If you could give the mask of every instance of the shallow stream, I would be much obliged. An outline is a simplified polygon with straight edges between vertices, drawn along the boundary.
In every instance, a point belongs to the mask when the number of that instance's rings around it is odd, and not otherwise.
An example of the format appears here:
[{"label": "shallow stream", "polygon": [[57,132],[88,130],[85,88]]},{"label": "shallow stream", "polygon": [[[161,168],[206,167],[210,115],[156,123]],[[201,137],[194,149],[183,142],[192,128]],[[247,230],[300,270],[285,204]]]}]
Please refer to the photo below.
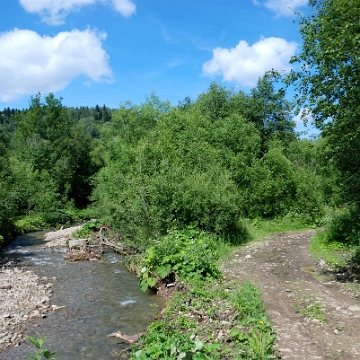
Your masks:
[{"label": "shallow stream", "polygon": [[[121,263],[122,258],[111,250],[106,250],[101,259],[96,261],[69,262],[65,257],[66,249],[42,248],[44,232],[35,232],[17,238],[13,243],[2,251],[1,256],[16,257],[29,264],[31,269],[40,277],[48,277],[47,282],[53,283],[51,305],[66,306],[61,310],[47,312],[46,318],[36,320],[29,328],[31,336],[40,337],[45,337],[45,347],[56,352],[56,360],[76,360],[81,359],[104,360],[117,359],[119,352],[126,346],[118,339],[106,336],[118,330],[130,335],[142,332],[157,313],[159,308],[165,303],[155,295],[142,293],[137,285],[138,279],[133,275],[127,272]],[[0,354],[0,360],[21,360],[26,358],[26,354],[35,353],[35,347],[28,344],[21,345]],[[51,279],[56,276],[56,280]]]}]

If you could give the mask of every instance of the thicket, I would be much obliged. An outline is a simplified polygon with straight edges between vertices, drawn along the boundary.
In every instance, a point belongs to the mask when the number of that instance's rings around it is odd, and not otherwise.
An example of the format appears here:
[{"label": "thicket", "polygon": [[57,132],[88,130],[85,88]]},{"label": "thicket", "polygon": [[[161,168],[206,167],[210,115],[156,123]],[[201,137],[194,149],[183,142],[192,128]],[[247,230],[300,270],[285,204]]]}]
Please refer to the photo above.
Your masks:
[{"label": "thicket", "polygon": [[[65,213],[90,207],[99,219],[114,227],[125,241],[133,242],[144,251],[173,228],[181,230],[190,226],[235,244],[245,241],[247,236],[243,219],[279,219],[285,217],[301,220],[305,226],[320,224],[326,206],[337,206],[336,170],[326,161],[327,145],[320,140],[300,139],[294,131],[292,108],[276,74],[266,74],[248,94],[235,91],[213,82],[207,92],[200,94],[194,102],[187,97],[175,107],[152,94],[141,104],[123,103],[117,111],[97,106],[93,108],[67,108],[51,93],[43,99],[39,93],[30,99],[29,109],[18,111],[3,110],[7,120],[0,127],[1,237],[12,238],[15,220],[21,217],[47,218],[62,220]],[[33,226],[31,221],[22,221]]]},{"label": "thicket", "polygon": [[291,108],[282,89],[277,90],[275,81],[266,74],[250,94],[236,93],[215,83],[193,103],[188,99],[175,108],[153,95],[140,105],[128,103],[113,113],[112,121],[101,128],[101,142],[104,165],[94,177],[95,188],[92,197],[104,219],[118,230],[125,239],[135,240],[144,249],[175,225],[180,229],[190,225],[215,234],[233,243],[243,242],[245,234],[242,220],[246,218],[272,219],[290,214],[302,217],[304,224],[313,224],[320,221],[324,210],[324,188],[333,193],[336,186],[327,184],[321,175],[320,154],[320,146],[314,145],[311,140],[299,140],[294,132],[294,124],[291,119]]},{"label": "thicket", "polygon": [[52,93],[43,98],[38,94],[30,99],[29,108],[25,110],[5,109],[0,112],[0,246],[3,240],[10,240],[16,233],[52,227],[58,224],[68,223],[89,217],[89,212],[84,210],[89,203],[89,197],[92,191],[91,178],[102,165],[95,153],[96,144],[99,135],[98,126],[111,120],[111,111],[104,105],[101,109],[98,105],[93,108],[84,107],[78,108],[67,108],[62,105],[61,99],[56,99]]}]

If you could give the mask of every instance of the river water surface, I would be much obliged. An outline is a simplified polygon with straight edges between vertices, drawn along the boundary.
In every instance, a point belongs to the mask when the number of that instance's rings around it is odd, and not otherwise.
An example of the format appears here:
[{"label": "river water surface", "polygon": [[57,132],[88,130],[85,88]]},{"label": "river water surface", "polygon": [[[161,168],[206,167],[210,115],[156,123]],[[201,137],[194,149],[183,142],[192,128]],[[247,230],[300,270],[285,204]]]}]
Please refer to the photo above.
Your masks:
[{"label": "river water surface", "polygon": [[[144,331],[147,325],[154,317],[164,302],[154,295],[142,293],[139,288],[137,277],[127,272],[121,263],[122,258],[111,250],[106,250],[101,259],[96,261],[69,262],[65,257],[66,249],[42,248],[44,232],[36,232],[16,238],[13,243],[2,251],[2,256],[19,258],[30,265],[30,269],[34,271],[39,277],[48,277],[47,282],[53,283],[51,305],[66,306],[65,308],[55,311],[49,311],[46,318],[36,320],[29,328],[31,335],[37,337],[45,337],[45,347],[56,352],[56,360],[78,360],[82,359],[103,360],[117,359],[119,353],[126,345],[116,338],[108,338],[107,335],[118,330],[130,335]],[[21,360],[26,358],[26,354],[35,353],[35,347],[28,344],[23,344],[0,354],[0,360]],[[56,280],[51,279],[56,276]]]}]

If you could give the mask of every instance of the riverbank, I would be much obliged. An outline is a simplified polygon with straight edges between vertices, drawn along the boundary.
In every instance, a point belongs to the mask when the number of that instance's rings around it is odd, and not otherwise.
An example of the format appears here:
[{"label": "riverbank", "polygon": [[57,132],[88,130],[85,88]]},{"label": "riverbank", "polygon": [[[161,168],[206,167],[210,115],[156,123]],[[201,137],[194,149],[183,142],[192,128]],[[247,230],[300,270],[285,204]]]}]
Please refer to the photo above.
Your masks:
[{"label": "riverbank", "polygon": [[27,269],[27,267],[19,267],[16,261],[13,261],[7,258],[2,258],[0,265],[0,296],[1,300],[0,305],[0,352],[1,352],[13,346],[16,346],[26,341],[28,323],[39,317],[46,317],[46,313],[50,310],[50,300],[52,293],[52,283],[56,278],[49,279],[47,278],[40,278],[32,271]]},{"label": "riverbank", "polygon": [[[56,277],[49,278],[45,277],[39,277],[25,264],[20,263],[17,259],[5,257],[0,259],[0,352],[8,349],[13,346],[17,346],[26,341],[27,335],[28,324],[38,318],[42,318],[46,317],[47,312],[57,307],[50,307],[50,301],[52,294],[52,287]],[[65,246],[67,241],[73,232],[81,228],[81,226],[76,226],[46,233],[45,232],[43,248],[47,248],[52,247]]]},{"label": "riverbank", "polygon": [[[56,359],[69,360],[76,358],[103,359],[116,360],[121,349],[125,346],[113,338],[108,338],[108,334],[121,330],[130,335],[144,331],[164,305],[163,300],[149,293],[142,293],[138,285],[138,279],[132,274],[127,271],[122,262],[123,257],[106,248],[99,261],[69,261],[66,249],[67,235],[62,231],[56,232],[63,235],[62,240],[57,243],[61,246],[47,247],[54,239],[44,242],[44,231],[30,233],[18,237],[7,247],[2,250],[2,258],[7,257],[12,260],[19,259],[12,267],[22,268],[26,271],[33,271],[38,277],[38,283],[45,286],[50,280],[53,284],[50,300],[50,307],[43,318],[39,317],[25,322],[26,332],[19,328],[11,328],[11,333],[22,332],[24,340],[28,335],[38,338],[45,338],[45,347],[56,353]],[[34,346],[28,341],[22,340],[11,345],[0,351],[0,360],[25,360],[27,354],[33,354],[35,350]],[[58,309],[53,311],[53,305],[57,305]],[[48,277],[47,281],[43,281],[43,277]],[[52,277],[56,277],[56,281],[51,281]],[[29,266],[23,267],[25,263]]]},{"label": "riverbank", "polygon": [[315,261],[309,253],[310,242],[317,230],[304,230],[271,235],[265,238],[234,249],[232,253],[223,260],[220,269],[225,276],[219,280],[196,284],[176,293],[174,299],[169,302],[167,309],[148,329],[145,338],[140,339],[138,350],[132,354],[131,359],[148,359],[154,352],[165,357],[170,355],[195,354],[211,359],[257,359],[274,357],[284,359],[320,359],[327,360],[341,358],[354,360],[359,358],[360,350],[358,331],[360,327],[360,291],[357,282],[351,283],[337,280],[343,275],[329,269],[324,261]]}]

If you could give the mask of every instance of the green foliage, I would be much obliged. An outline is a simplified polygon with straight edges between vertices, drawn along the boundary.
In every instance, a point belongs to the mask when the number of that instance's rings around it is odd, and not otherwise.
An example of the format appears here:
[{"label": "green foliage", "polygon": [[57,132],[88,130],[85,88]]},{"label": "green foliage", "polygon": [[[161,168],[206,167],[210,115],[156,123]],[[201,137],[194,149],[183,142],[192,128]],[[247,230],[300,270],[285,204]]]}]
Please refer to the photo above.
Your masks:
[{"label": "green foliage", "polygon": [[325,230],[321,232],[317,233],[315,237],[311,241],[310,251],[314,258],[324,260],[330,267],[335,268],[340,268],[345,265],[351,256],[351,250],[346,246],[342,243],[337,241],[330,241]]},{"label": "green foliage", "polygon": [[45,359],[56,360],[54,357],[55,353],[50,352],[48,349],[44,348],[43,349],[44,342],[44,338],[41,338],[37,339],[33,337],[29,336],[28,339],[31,343],[35,345],[38,350],[38,353],[35,355],[27,355],[27,358],[32,359],[38,360],[42,360],[44,356]]},{"label": "green foliage", "polygon": [[[146,359],[150,358],[167,359],[214,359],[227,358],[230,354],[232,358],[248,360],[270,359],[274,358],[272,346],[275,340],[275,335],[266,317],[264,306],[257,288],[252,283],[247,282],[240,286],[232,283],[222,284],[217,281],[203,282],[193,282],[190,288],[184,292],[178,292],[172,300],[168,302],[167,310],[162,318],[150,324],[147,330],[146,336],[141,338],[141,343],[134,348],[131,359]],[[220,328],[225,333],[229,332],[229,338],[220,340],[216,338]],[[230,312],[231,319],[227,322],[219,320],[219,314],[224,315]],[[195,316],[188,316],[193,308],[199,313],[207,314],[203,317]],[[190,306],[186,304],[191,300]]]},{"label": "green foliage", "polygon": [[[150,240],[165,234],[175,221],[180,229],[193,224],[200,229],[217,234],[233,243],[241,243],[247,237],[241,222],[241,217],[263,217],[268,218],[281,217],[290,212],[309,218],[314,224],[322,215],[322,199],[318,176],[308,164],[293,164],[284,148],[297,141],[292,132],[293,126],[289,118],[290,105],[285,102],[283,90],[276,90],[269,75],[258,83],[258,88],[253,91],[251,101],[242,93],[236,94],[217,84],[212,84],[208,92],[199,96],[196,103],[175,109],[155,98],[140,106],[126,104],[113,113],[113,120],[102,129],[101,151],[103,155],[104,166],[94,178],[95,188],[92,198],[104,219],[120,232],[123,238],[135,240],[138,246],[145,249],[150,245]],[[250,102],[257,102],[251,108],[257,118],[263,120],[261,127],[248,111]]]},{"label": "green foliage", "polygon": [[15,117],[16,121],[16,129],[12,141],[12,160],[10,164],[15,183],[18,184],[20,211],[50,211],[72,200],[78,208],[87,204],[92,188],[90,184],[90,177],[96,172],[97,167],[91,157],[93,146],[92,139],[81,126],[74,123],[61,103],[61,99],[56,99],[53,94],[46,95],[44,103],[41,99],[41,94],[31,98],[29,110],[23,113],[17,113]]},{"label": "green foliage", "polygon": [[146,337],[144,344],[144,348],[139,350],[134,353],[132,358],[141,360],[144,359],[181,359],[188,360],[216,359],[212,352],[221,346],[218,344],[205,344],[197,337],[191,340],[189,335],[185,335],[180,332],[175,332],[169,337],[162,333],[155,332]]},{"label": "green foliage", "polygon": [[193,228],[189,228],[185,230],[171,230],[154,245],[147,250],[141,262],[140,281],[141,289],[144,291],[155,286],[159,279],[167,278],[172,271],[179,277],[184,280],[190,280],[197,277],[204,279],[213,278],[217,278],[221,275],[216,265],[218,258],[218,251],[219,245],[215,238],[209,234]]},{"label": "green foliage", "polygon": [[105,166],[96,177],[96,187],[93,199],[97,200],[96,206],[100,208],[107,221],[120,230],[123,237],[137,240],[155,238],[165,233],[174,221],[182,228],[194,223],[201,229],[214,232],[235,242],[242,242],[243,230],[239,222],[238,200],[236,185],[231,178],[231,174],[222,163],[222,154],[212,143],[212,123],[201,116],[195,109],[187,113],[174,110],[164,114],[158,119],[156,125],[143,132],[143,138],[134,144],[122,136],[116,136],[109,139],[105,159]]},{"label": "green foliage", "polygon": [[243,200],[243,213],[245,217],[254,218],[280,218],[293,214],[299,217],[308,218],[308,222],[316,223],[323,213],[323,201],[319,187],[319,179],[313,174],[311,170],[304,166],[298,166],[289,160],[285,155],[283,150],[278,142],[274,142],[262,159],[255,160],[252,167],[248,169],[246,176],[246,182],[240,190]]},{"label": "green foliage", "polygon": [[327,157],[336,167],[340,173],[339,180],[343,199],[357,205],[360,199],[360,156],[360,125],[358,120],[360,113],[358,104],[360,100],[360,89],[358,82],[360,71],[360,64],[357,56],[360,47],[359,36],[360,21],[358,16],[360,5],[358,0],[309,0],[311,14],[300,18],[300,29],[303,39],[303,49],[301,53],[293,58],[291,62],[301,64],[301,70],[292,72],[288,79],[289,83],[295,84],[298,94],[297,98],[298,112],[302,108],[312,117],[317,127],[322,130],[322,135],[326,141],[328,152]]},{"label": "green foliage", "polygon": [[94,232],[98,230],[98,228],[101,223],[97,221],[90,221],[83,225],[81,229],[77,230],[76,231],[72,233],[72,237],[76,239],[80,239],[89,238]]},{"label": "green foliage", "polygon": [[239,314],[239,320],[242,326],[249,327],[252,329],[250,335],[238,330],[233,330],[231,334],[232,338],[244,347],[246,348],[247,359],[259,359],[263,360],[275,358],[274,357],[272,346],[276,338],[268,320],[267,320],[265,308],[258,289],[252,282],[246,281],[235,293],[233,299],[233,303]]},{"label": "green foliage", "polygon": [[357,208],[350,208],[334,217],[331,221],[326,228],[325,235],[328,243],[340,243],[346,246],[360,246],[360,214]]},{"label": "green foliage", "polygon": [[254,284],[248,281],[244,281],[246,282],[236,292],[233,300],[234,302],[234,307],[238,310],[240,319],[245,326],[253,326],[259,329],[263,329],[265,328],[270,329],[270,324],[266,319],[265,312],[265,308],[258,289]]},{"label": "green foliage", "polygon": [[268,333],[257,333],[253,330],[250,338],[249,339],[249,344],[251,349],[249,353],[253,353],[251,358],[258,360],[266,360],[275,358],[274,353],[272,347],[276,339],[276,337]]},{"label": "green foliage", "polygon": [[62,209],[57,211],[51,212],[40,213],[33,215],[22,217],[13,222],[16,229],[16,233],[23,234],[32,231],[42,230],[57,227],[61,225],[76,223],[91,219],[93,214],[90,212],[83,210],[76,210]]},{"label": "green foliage", "polygon": [[295,306],[297,310],[299,316],[306,317],[306,318],[315,319],[319,320],[322,324],[326,324],[326,310],[320,302],[316,300],[315,296],[304,295],[296,297],[296,301]]},{"label": "green foliage", "polygon": [[354,253],[351,259],[351,263],[356,264],[358,267],[360,264],[360,246],[357,246],[356,248],[355,246]]}]

